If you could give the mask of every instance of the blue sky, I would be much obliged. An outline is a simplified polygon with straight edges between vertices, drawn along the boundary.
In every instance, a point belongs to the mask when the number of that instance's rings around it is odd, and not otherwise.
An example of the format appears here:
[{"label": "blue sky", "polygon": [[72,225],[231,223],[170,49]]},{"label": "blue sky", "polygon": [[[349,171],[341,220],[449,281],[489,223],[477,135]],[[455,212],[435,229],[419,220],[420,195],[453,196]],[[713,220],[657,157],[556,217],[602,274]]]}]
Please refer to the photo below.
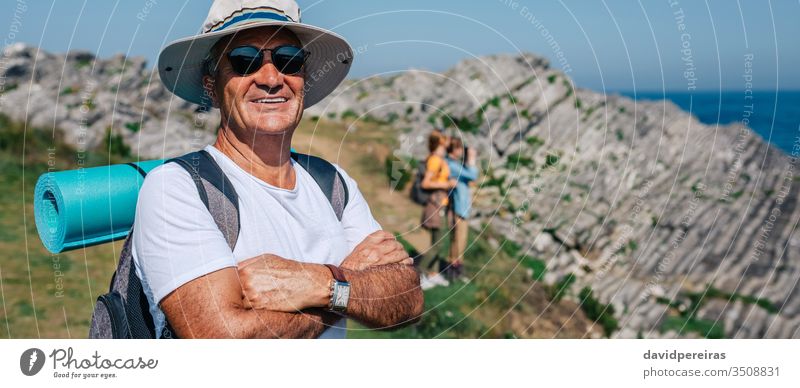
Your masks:
[{"label": "blue sky", "polygon": [[[578,86],[602,91],[631,90],[686,90],[692,77],[698,90],[744,90],[745,55],[752,55],[753,89],[800,89],[800,22],[800,0],[794,0],[690,0],[607,0],[603,1],[545,0],[415,0],[393,1],[335,0],[300,0],[304,22],[332,29],[345,37],[363,52],[356,57],[351,77],[359,77],[414,68],[443,71],[462,59],[481,55],[527,51],[549,57],[553,66],[567,70]],[[13,40],[40,46],[49,51],[62,52],[72,49],[90,50],[104,57],[119,53],[148,57],[152,64],[162,46],[170,41],[199,31],[211,0],[159,0],[149,8],[147,0],[24,0],[27,6]],[[6,38],[19,0],[0,0],[0,34]],[[692,70],[693,76],[684,77],[686,69]]]}]

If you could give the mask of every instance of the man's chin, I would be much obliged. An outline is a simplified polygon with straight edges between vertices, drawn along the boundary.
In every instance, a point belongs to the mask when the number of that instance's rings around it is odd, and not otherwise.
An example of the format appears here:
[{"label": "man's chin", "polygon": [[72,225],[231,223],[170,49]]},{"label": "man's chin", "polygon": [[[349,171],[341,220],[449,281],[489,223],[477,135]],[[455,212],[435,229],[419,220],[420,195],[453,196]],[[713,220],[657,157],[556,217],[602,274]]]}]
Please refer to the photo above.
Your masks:
[{"label": "man's chin", "polygon": [[260,122],[251,127],[257,135],[284,135],[292,132],[297,125],[293,122],[287,122],[283,120],[277,122]]}]

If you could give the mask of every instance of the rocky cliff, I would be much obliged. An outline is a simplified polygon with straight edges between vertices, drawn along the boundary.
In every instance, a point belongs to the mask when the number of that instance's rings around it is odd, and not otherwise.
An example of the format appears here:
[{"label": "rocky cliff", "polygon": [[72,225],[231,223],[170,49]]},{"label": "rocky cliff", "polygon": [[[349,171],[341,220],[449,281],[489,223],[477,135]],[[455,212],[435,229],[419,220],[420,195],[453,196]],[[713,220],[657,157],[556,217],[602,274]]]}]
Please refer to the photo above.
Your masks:
[{"label": "rocky cliff", "polygon": [[484,169],[480,188],[475,191],[476,216],[471,224],[478,229],[486,225],[522,246],[524,251],[547,262],[549,283],[574,273],[577,287],[589,286],[601,301],[615,306],[620,337],[661,336],[800,337],[800,244],[796,162],[800,139],[791,156],[773,148],[747,127],[704,125],[669,102],[636,102],[623,97],[576,89],[570,79],[533,54],[491,56],[464,61],[442,74],[414,70],[393,76],[351,81],[312,110],[319,116],[384,121],[401,130],[398,160],[405,154],[420,158],[425,155],[425,136],[435,125],[465,138],[467,144],[480,150]]},{"label": "rocky cliff", "polygon": [[[305,113],[306,117],[345,120],[357,127],[360,120],[381,121],[396,131],[400,145],[393,158],[397,173],[407,168],[408,159],[424,157],[427,133],[434,127],[443,127],[480,151],[482,166],[480,185],[475,191],[475,216],[470,225],[479,230],[489,228],[508,239],[491,244],[517,243],[525,254],[547,263],[546,284],[575,276],[569,297],[580,303],[587,295],[576,291],[587,286],[602,303],[611,303],[619,323],[615,337],[703,336],[800,338],[800,243],[796,159],[768,145],[747,127],[704,125],[669,102],[635,102],[629,99],[575,88],[570,79],[535,54],[490,56],[463,61],[443,74],[411,70],[389,76],[347,81],[328,98]],[[118,57],[98,61],[89,53],[50,54],[19,45],[8,48],[0,74],[6,78],[0,112],[40,127],[64,129],[66,141],[78,147],[99,147],[108,136],[118,136],[143,158],[175,155],[211,140],[218,117],[215,112],[205,112],[169,94],[142,59]]]},{"label": "rocky cliff", "polygon": [[28,122],[31,128],[62,128],[66,142],[79,149],[96,149],[120,139],[143,158],[159,158],[165,156],[175,156],[213,141],[213,133],[220,120],[216,111],[206,112],[168,92],[161,83],[157,71],[147,67],[144,58],[119,55],[106,59],[97,59],[92,53],[75,51],[65,54],[53,54],[21,43],[6,47],[0,66],[0,79],[4,80],[0,100],[0,111],[15,120]]}]

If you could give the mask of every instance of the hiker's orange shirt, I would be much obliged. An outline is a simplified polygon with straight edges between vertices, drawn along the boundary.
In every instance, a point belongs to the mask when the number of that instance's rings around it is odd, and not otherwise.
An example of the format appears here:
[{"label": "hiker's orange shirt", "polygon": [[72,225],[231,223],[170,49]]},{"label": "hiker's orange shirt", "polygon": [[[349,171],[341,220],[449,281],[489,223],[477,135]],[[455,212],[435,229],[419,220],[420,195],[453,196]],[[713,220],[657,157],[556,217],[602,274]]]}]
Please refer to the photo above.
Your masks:
[{"label": "hiker's orange shirt", "polygon": [[[432,182],[444,183],[448,183],[450,175],[450,170],[448,165],[444,159],[436,155],[432,155],[427,159],[426,166],[427,171],[435,172],[432,178]],[[442,202],[442,206],[446,206],[448,203],[448,196],[444,196]]]}]

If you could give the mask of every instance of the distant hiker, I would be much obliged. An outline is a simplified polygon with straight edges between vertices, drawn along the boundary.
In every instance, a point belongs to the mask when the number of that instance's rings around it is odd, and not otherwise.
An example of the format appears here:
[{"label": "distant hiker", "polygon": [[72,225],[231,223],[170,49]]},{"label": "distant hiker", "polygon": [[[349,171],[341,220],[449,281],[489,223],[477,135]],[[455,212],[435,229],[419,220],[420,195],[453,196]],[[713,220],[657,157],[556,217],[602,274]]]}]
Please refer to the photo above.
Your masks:
[{"label": "distant hiker", "polygon": [[[170,43],[159,55],[158,70],[167,90],[190,102],[220,109],[221,120],[215,144],[203,149],[228,181],[227,192],[237,196],[226,219],[209,213],[208,200],[226,201],[212,189],[202,198],[190,173],[176,163],[168,163],[149,172],[139,193],[132,242],[136,270],[145,292],[158,338],[166,327],[179,337],[274,337],[345,338],[346,318],[351,318],[371,327],[390,327],[413,321],[422,314],[423,304],[418,275],[402,245],[375,220],[355,181],[340,167],[319,159],[290,152],[291,140],[305,110],[330,94],[348,74],[353,53],[349,44],[338,34],[300,22],[300,11],[294,0],[214,0],[201,34]],[[238,233],[231,236],[223,233],[218,221],[235,226]],[[324,175],[331,178],[323,183],[317,178]]]},{"label": "distant hiker", "polygon": [[461,139],[457,137],[452,137],[449,142],[446,160],[450,171],[450,178],[457,181],[456,187],[450,192],[448,214],[451,230],[451,242],[448,260],[450,264],[447,273],[452,280],[463,277],[463,257],[467,243],[468,231],[467,220],[470,216],[471,204],[471,196],[470,183],[475,181],[478,176],[478,170],[476,166],[476,150],[472,148],[465,148]]},{"label": "distant hiker", "polygon": [[431,246],[423,256],[419,264],[422,273],[420,282],[422,289],[428,289],[437,286],[448,286],[449,282],[440,273],[447,264],[442,253],[445,243],[447,227],[447,218],[446,211],[449,200],[448,191],[456,186],[457,181],[450,178],[450,170],[444,158],[446,154],[448,139],[441,131],[435,130],[430,134],[428,143],[429,155],[425,162],[425,174],[421,182],[422,189],[429,191],[428,202],[424,205],[421,226],[431,232]]}]

